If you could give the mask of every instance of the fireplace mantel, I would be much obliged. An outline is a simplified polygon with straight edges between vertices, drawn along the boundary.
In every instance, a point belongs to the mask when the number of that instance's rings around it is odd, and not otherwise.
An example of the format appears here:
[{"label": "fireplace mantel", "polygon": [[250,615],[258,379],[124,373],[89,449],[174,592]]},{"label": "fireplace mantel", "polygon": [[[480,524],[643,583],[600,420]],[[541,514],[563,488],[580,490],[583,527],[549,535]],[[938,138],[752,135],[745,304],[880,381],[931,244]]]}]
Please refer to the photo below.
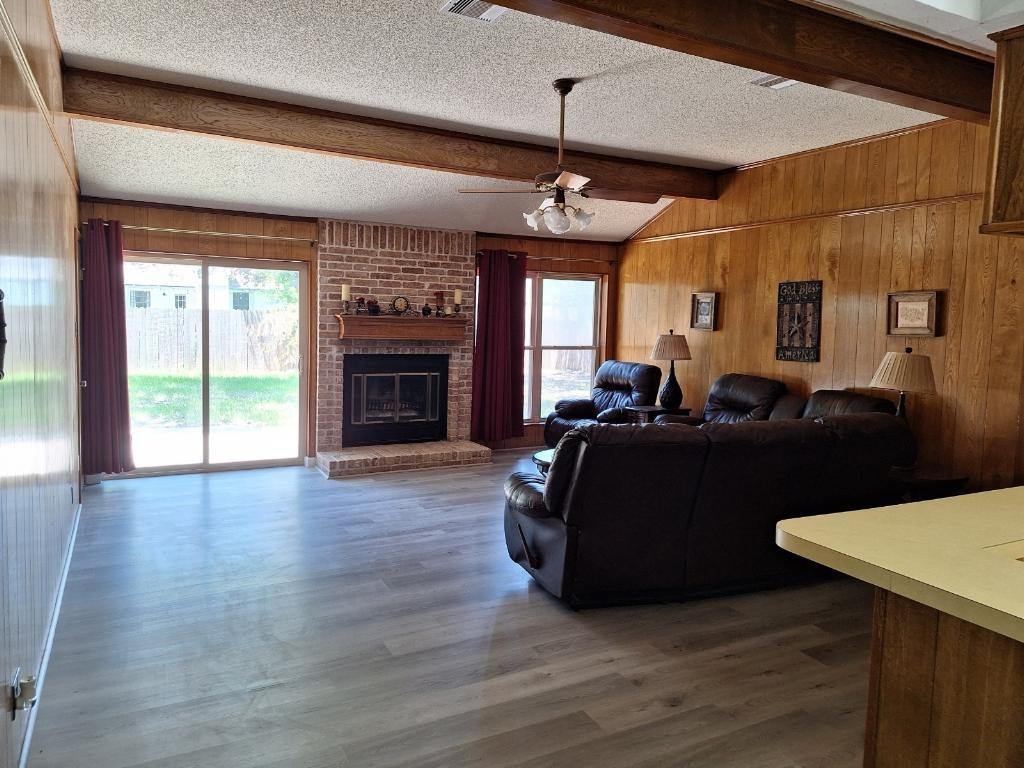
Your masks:
[{"label": "fireplace mantel", "polygon": [[444,318],[407,316],[336,314],[339,324],[338,339],[350,339],[436,341],[451,341],[456,342],[465,340],[466,334],[467,319],[463,317],[452,317]]}]

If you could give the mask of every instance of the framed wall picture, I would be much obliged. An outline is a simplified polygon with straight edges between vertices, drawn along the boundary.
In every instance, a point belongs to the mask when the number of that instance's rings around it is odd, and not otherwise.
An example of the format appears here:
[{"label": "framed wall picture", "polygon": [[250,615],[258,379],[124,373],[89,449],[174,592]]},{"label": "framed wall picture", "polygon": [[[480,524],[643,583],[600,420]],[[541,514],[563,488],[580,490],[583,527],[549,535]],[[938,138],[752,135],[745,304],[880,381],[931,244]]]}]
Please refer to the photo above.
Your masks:
[{"label": "framed wall picture", "polygon": [[822,280],[785,282],[779,284],[777,324],[776,359],[781,361],[816,362],[820,360],[821,310],[822,300]]},{"label": "framed wall picture", "polygon": [[714,292],[699,292],[691,295],[691,318],[690,325],[691,329],[714,331],[717,327],[716,321],[717,301],[718,294]]},{"label": "framed wall picture", "polygon": [[913,292],[888,293],[888,336],[924,336],[931,337],[939,335],[939,308],[941,297],[940,291],[917,291]]}]

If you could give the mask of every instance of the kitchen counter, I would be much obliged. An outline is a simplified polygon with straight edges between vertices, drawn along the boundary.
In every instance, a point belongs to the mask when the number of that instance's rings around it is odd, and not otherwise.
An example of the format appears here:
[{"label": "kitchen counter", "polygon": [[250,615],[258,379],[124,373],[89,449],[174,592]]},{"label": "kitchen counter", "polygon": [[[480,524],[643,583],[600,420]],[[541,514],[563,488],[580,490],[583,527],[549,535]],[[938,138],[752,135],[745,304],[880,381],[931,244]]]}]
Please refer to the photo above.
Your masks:
[{"label": "kitchen counter", "polygon": [[930,768],[934,766],[1018,768],[1024,764],[1024,487],[908,504],[780,521],[775,540],[784,549],[876,586],[864,765],[873,768]]}]

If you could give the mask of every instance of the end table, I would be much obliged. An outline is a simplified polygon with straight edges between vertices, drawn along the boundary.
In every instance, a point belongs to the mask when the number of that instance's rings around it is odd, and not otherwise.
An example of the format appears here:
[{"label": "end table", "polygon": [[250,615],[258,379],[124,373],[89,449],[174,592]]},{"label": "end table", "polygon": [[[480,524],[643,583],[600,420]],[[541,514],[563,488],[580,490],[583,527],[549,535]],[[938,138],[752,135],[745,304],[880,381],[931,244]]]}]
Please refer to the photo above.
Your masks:
[{"label": "end table", "polygon": [[656,417],[666,414],[683,416],[687,416],[691,415],[691,408],[670,409],[659,406],[625,406],[624,408],[630,415],[632,423],[652,423]]}]

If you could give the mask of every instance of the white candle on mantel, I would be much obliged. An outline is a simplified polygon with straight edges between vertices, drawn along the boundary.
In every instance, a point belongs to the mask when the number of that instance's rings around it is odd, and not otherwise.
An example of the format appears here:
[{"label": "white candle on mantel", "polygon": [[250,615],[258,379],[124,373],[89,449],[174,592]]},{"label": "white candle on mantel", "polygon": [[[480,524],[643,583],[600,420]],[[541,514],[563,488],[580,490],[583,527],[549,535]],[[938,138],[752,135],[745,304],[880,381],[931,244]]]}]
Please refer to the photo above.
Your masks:
[{"label": "white candle on mantel", "polygon": [[346,284],[342,284],[341,289],[341,297],[342,301],[349,301],[351,296],[351,285]]},{"label": "white candle on mantel", "polygon": [[444,313],[447,317],[447,315],[452,315],[453,313],[453,309],[452,305],[445,305],[444,309]]},{"label": "white candle on mantel", "polygon": [[462,305],[462,290],[456,289],[454,292],[454,305]]}]

